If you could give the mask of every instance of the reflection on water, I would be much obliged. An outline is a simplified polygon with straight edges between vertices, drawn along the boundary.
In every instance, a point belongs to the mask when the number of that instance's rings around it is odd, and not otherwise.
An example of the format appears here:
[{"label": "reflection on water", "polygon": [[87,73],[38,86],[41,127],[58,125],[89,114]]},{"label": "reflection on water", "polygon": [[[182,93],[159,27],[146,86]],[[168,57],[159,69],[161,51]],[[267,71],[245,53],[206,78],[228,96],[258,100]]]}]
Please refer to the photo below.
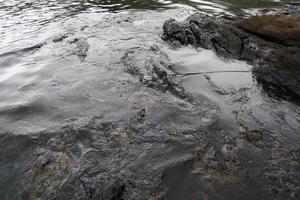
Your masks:
[{"label": "reflection on water", "polygon": [[[64,10],[68,10],[66,14],[72,14],[87,10],[89,8],[93,7],[97,7],[102,9],[102,11],[115,11],[119,10],[140,9],[161,9],[172,8],[184,5],[191,6],[195,8],[202,9],[210,8],[209,9],[217,8],[215,9],[234,10],[245,8],[249,8],[266,7],[280,5],[282,4],[281,1],[275,0],[255,0],[251,1],[247,0],[134,0],[136,1],[128,0],[67,0],[63,1],[53,0],[30,1],[26,0],[20,1],[13,0],[11,1],[6,1],[2,2],[2,9],[11,11],[11,13],[19,14],[25,11],[34,9],[39,10],[56,12],[62,9]],[[286,3],[289,1],[283,1]]]},{"label": "reflection on water", "polygon": [[[208,76],[195,76],[182,78],[182,84],[200,103],[199,108],[169,94],[145,87],[141,84],[136,76],[125,73],[123,59],[125,55],[132,53],[134,58],[131,64],[135,64],[142,69],[149,58],[161,63],[163,56],[155,54],[156,46],[168,55],[174,65],[174,70],[181,73],[215,70],[248,70],[252,68],[244,62],[227,61],[217,58],[213,52],[206,50],[197,51],[189,47],[175,50],[167,47],[160,37],[163,22],[170,17],[185,18],[196,9],[215,14],[222,13],[235,14],[254,8],[279,6],[288,1],[268,0],[111,0],[38,0],[11,0],[0,2],[0,145],[0,198],[6,200],[16,199],[16,191],[26,170],[26,165],[32,160],[36,161],[34,145],[41,145],[31,138],[44,131],[52,133],[58,137],[65,135],[68,146],[74,154],[75,163],[79,163],[75,171],[85,171],[84,167],[92,170],[91,175],[96,172],[108,176],[103,169],[122,169],[126,175],[131,173],[132,166],[141,170],[151,170],[155,161],[157,170],[189,158],[191,152],[182,149],[182,145],[198,145],[199,134],[197,128],[205,130],[211,128],[230,129],[229,133],[236,134],[236,130],[242,123],[253,129],[271,130],[274,138],[283,145],[292,146],[299,141],[300,111],[298,107],[287,102],[277,101],[264,96],[252,78],[252,73],[214,74]],[[86,152],[93,153],[92,147],[101,149],[98,154],[91,154],[91,163],[95,163],[95,169],[85,159],[81,164],[76,151],[72,149],[78,144],[81,149],[84,142],[81,137],[69,140],[69,136],[73,136],[73,132],[56,132],[56,129],[69,124],[80,127],[94,117],[114,123],[104,135],[84,129],[84,133],[91,134],[91,141],[96,144],[86,146]],[[118,137],[119,132],[131,115],[139,110],[146,111],[147,123],[146,131],[137,136],[137,143],[130,143],[131,135],[121,135],[125,145],[118,143],[116,147],[109,143]],[[258,187],[252,194],[259,194],[260,185],[249,183],[240,193],[249,199],[257,199],[248,196],[249,188]],[[181,139],[186,140],[186,144],[161,142],[161,137],[174,138],[175,134]],[[191,183],[176,190],[173,195],[189,195]],[[251,157],[248,152],[246,158],[262,163],[257,157],[256,151],[252,151]],[[251,165],[258,173],[265,169],[258,164]],[[107,159],[109,164],[101,160],[106,152],[100,148],[108,148]],[[238,190],[233,185],[227,192],[229,200],[232,193]],[[45,184],[39,184],[46,187],[46,194],[54,189]],[[223,194],[221,186],[211,194]],[[186,175],[178,173],[178,178],[175,182],[186,183],[179,180]],[[49,139],[49,146],[53,145],[55,150],[59,145]],[[217,119],[219,127],[210,127]],[[251,173],[256,181],[261,176]],[[116,159],[111,158],[110,153],[116,153]],[[196,129],[186,135],[181,133]],[[172,148],[174,144],[178,149],[178,153]],[[33,185],[41,183],[33,179]],[[247,147],[242,142],[239,148]],[[138,118],[144,117],[143,112]],[[99,168],[99,162],[104,166]],[[66,180],[70,177],[60,177]]]},{"label": "reflection on water", "polygon": [[[26,0],[18,1],[20,0],[13,0],[9,1],[0,1],[0,15],[1,17],[0,22],[1,28],[5,29],[12,26],[18,26],[18,29],[22,27],[26,24],[32,26],[38,23],[42,25],[60,17],[68,17],[83,12],[97,12],[133,10],[139,9],[150,10],[166,9],[183,6],[190,6],[194,8],[215,13],[226,12],[233,14],[245,9],[263,7],[277,6],[282,5],[281,1],[275,0],[257,0],[253,1],[245,0],[134,0],[136,1],[128,0],[67,0],[63,1],[53,0],[42,0],[38,1]],[[1,33],[5,32],[2,29]]]},{"label": "reflection on water", "polygon": [[[134,0],[136,1],[128,0],[67,0],[63,1],[55,0],[42,0],[38,1],[26,0],[12,0],[10,1],[0,1],[0,53],[8,52],[13,50],[12,45],[19,41],[23,41],[27,38],[36,37],[41,37],[33,34],[52,22],[62,21],[80,13],[115,12],[119,12],[139,10],[162,10],[181,7],[188,7],[215,14],[221,13],[236,14],[253,8],[282,6],[290,1],[289,0],[283,1],[284,4],[279,0],[257,0],[253,1],[245,0]],[[31,44],[25,42],[20,46],[27,47]],[[52,32],[57,32],[54,28]],[[292,3],[298,2],[300,0],[297,0]]]}]

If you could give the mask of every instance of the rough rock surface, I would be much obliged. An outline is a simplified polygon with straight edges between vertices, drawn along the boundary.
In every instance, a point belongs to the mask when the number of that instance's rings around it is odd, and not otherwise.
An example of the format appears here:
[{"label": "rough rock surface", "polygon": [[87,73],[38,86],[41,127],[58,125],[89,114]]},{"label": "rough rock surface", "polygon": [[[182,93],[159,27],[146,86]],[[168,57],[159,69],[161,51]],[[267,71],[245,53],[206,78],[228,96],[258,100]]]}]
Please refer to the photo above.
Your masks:
[{"label": "rough rock surface", "polygon": [[[173,73],[169,68],[171,67],[168,59],[167,55],[160,50],[157,46],[153,46],[149,49],[145,49],[141,48],[128,50],[122,58],[122,60],[126,68],[126,72],[133,75],[138,76],[140,81],[141,82],[148,87],[153,88],[159,90],[163,92],[169,92],[174,95],[182,99],[188,100],[188,101],[192,102],[192,96],[185,92],[184,88],[177,82],[175,78],[169,75]],[[141,55],[140,51],[147,51],[147,58]]]},{"label": "rough rock surface", "polygon": [[[74,102],[84,109],[90,107],[97,112],[76,118],[81,109],[75,109],[75,116],[61,122],[57,109],[45,107],[39,101],[10,108],[1,111],[23,124],[22,118],[31,119],[29,113],[37,116],[39,125],[43,125],[40,110],[45,109],[55,113],[54,118],[60,121],[49,128],[33,130],[34,123],[30,123],[30,130],[23,128],[27,126],[15,126],[18,131],[0,131],[0,189],[0,198],[6,200],[18,199],[27,200],[35,199],[56,200],[72,199],[77,200],[149,200],[168,199],[175,200],[190,199],[231,200],[276,199],[281,200],[290,199],[295,200],[300,198],[300,159],[299,131],[300,127],[300,111],[296,105],[292,104],[285,105],[266,98],[267,102],[257,103],[256,94],[260,95],[260,90],[253,89],[237,90],[237,92],[220,94],[228,103],[215,103],[205,95],[197,95],[184,86],[182,80],[189,77],[175,77],[176,70],[172,71],[172,64],[162,49],[158,31],[149,30],[153,25],[145,24],[146,30],[135,34],[140,42],[131,39],[133,30],[137,30],[133,20],[153,18],[156,26],[158,17],[151,13],[142,17],[140,12],[129,18],[127,15],[119,18],[109,18],[94,29],[88,29],[73,40],[60,44],[64,46],[70,44],[71,52],[81,59],[83,70],[76,71],[79,75],[72,78],[79,80],[86,76],[89,82],[83,82],[74,88],[76,94],[88,92],[84,99],[99,97],[95,104],[85,104],[82,100]],[[116,37],[109,42],[108,48],[102,49],[98,42],[90,42],[81,36],[98,33],[99,41],[103,42],[102,35],[121,35],[116,23],[129,30],[127,37],[122,36],[123,40]],[[245,53],[245,49],[237,51],[234,48],[241,44],[239,37],[235,37],[235,42],[228,45],[216,31],[214,37],[223,42],[214,46],[222,53],[229,49],[239,58],[239,52],[243,52],[242,56],[251,55],[257,60],[256,54]],[[95,73],[88,64],[92,52],[98,62],[101,51],[103,65],[110,70]],[[229,31],[223,35],[234,39],[233,29],[246,36],[249,34],[229,23],[229,19],[219,19]],[[66,85],[69,92],[68,76],[58,76],[62,79],[54,79],[54,90],[59,89],[58,84]],[[252,41],[258,41],[280,48],[285,46],[276,44],[251,36]],[[42,101],[49,100],[51,105],[56,103],[51,96],[45,96]],[[215,91],[213,80],[208,80],[210,90]],[[259,56],[264,51],[253,46]],[[95,91],[82,86],[96,86]],[[78,97],[72,93],[68,96],[72,100]],[[106,108],[102,110],[94,106],[100,104]],[[154,41],[153,35],[156,42],[145,45],[145,41]],[[69,108],[73,108],[71,103],[67,100]],[[64,41],[63,37],[53,42]],[[193,40],[193,33],[190,38],[183,40]],[[231,52],[227,52],[226,56],[231,57]],[[101,80],[100,73],[105,75]],[[150,33],[144,36],[144,31]],[[214,44],[207,41],[207,45]],[[228,112],[223,107],[229,108]]]},{"label": "rough rock surface", "polygon": [[[163,39],[176,46],[187,45],[192,45],[196,47],[201,47],[214,50],[220,56],[227,58],[233,58],[247,61],[255,66],[253,72],[259,83],[269,92],[285,99],[289,99],[298,103],[300,102],[300,52],[299,43],[300,39],[299,22],[299,16],[296,16],[300,8],[290,7],[290,13],[285,9],[277,12],[284,15],[274,15],[276,11],[272,11],[272,15],[256,16],[240,20],[234,20],[227,17],[222,17],[216,18],[204,14],[196,13],[187,18],[184,22],[179,22],[171,18],[165,22],[163,28]],[[269,14],[265,10],[264,13]]]},{"label": "rough rock surface", "polygon": [[242,21],[239,26],[247,31],[260,36],[268,40],[275,41],[284,45],[291,46],[300,46],[300,16],[278,15],[265,15],[261,16],[253,16],[249,18]]}]

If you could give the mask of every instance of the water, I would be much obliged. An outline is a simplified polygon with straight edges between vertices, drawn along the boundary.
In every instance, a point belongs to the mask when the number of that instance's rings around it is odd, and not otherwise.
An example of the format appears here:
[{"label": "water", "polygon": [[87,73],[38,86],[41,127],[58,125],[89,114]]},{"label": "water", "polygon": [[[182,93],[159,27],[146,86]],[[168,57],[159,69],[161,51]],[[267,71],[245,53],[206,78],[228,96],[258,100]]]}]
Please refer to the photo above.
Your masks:
[{"label": "water", "polygon": [[1,38],[1,52],[5,52],[14,49],[10,46],[15,42],[30,37],[36,36],[37,31],[56,22],[65,20],[74,17],[81,13],[94,13],[117,12],[145,10],[162,10],[183,7],[191,7],[211,13],[222,13],[235,14],[239,12],[245,12],[250,9],[261,7],[270,7],[283,6],[282,2],[277,0],[273,1],[257,1],[253,2],[245,0],[240,1],[236,0],[219,1],[219,0],[210,1],[204,0],[180,1],[148,0],[139,0],[133,1],[129,0],[119,1],[105,1],[101,0],[87,1],[78,0],[64,1],[27,1],[1,1],[0,19],[1,29],[0,40]]},{"label": "water", "polygon": [[[264,199],[259,190],[265,187],[269,177],[260,180],[261,174],[268,164],[270,155],[279,157],[290,149],[298,148],[300,124],[300,108],[292,103],[269,97],[256,83],[251,73],[222,73],[205,76],[201,75],[183,77],[177,81],[194,97],[195,103],[188,102],[169,93],[147,87],[135,76],[126,72],[126,62],[143,70],[147,63],[164,61],[172,64],[171,71],[185,73],[190,72],[236,70],[251,71],[252,66],[240,61],[222,60],[211,51],[187,47],[179,49],[172,49],[160,39],[163,21],[171,17],[182,20],[197,10],[211,14],[246,15],[260,7],[279,7],[290,3],[297,4],[298,1],[196,0],[190,1],[138,0],[134,1],[67,0],[13,1],[0,1],[0,161],[0,199],[14,199],[21,195],[24,199],[51,198],[53,194],[60,195],[67,193],[63,186],[74,185],[73,193],[79,196],[86,191],[78,181],[101,187],[117,177],[125,181],[127,194],[126,198],[143,196],[148,197],[166,190],[165,199],[182,199],[185,195],[192,199],[232,199],[230,194],[238,189],[236,199]],[[203,172],[200,161],[194,157],[200,153],[207,157],[213,150],[218,154],[231,145],[239,154],[240,161],[249,174],[244,183],[241,177],[245,177],[244,170],[228,171],[221,175],[215,170]],[[269,174],[283,173],[283,193],[289,195],[294,192],[291,188],[298,184],[295,180],[287,193],[284,186],[292,183],[287,179],[296,175],[287,168],[286,162],[297,162],[291,159],[282,160],[269,170]],[[248,143],[239,137],[239,132],[246,127],[250,131],[261,131],[264,139],[256,144]],[[203,150],[202,146],[207,143],[212,145]],[[33,170],[41,166],[45,166],[38,172]],[[156,53],[155,48],[159,49],[164,53]]]}]

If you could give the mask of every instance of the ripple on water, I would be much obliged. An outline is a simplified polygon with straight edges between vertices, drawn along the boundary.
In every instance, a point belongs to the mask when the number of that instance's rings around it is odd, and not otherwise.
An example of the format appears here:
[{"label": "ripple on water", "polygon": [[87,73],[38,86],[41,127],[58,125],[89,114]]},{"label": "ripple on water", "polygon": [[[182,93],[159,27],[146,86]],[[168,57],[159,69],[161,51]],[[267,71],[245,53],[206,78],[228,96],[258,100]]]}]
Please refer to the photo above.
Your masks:
[{"label": "ripple on water", "polygon": [[[24,195],[39,195],[31,192],[32,187],[42,191],[43,195],[64,195],[68,188],[75,194],[85,195],[94,190],[108,184],[105,180],[117,177],[129,180],[126,186],[128,193],[150,196],[153,188],[158,187],[162,173],[165,168],[171,169],[166,174],[167,184],[178,198],[183,194],[190,195],[191,199],[211,195],[212,199],[220,199],[222,192],[226,190],[226,199],[230,199],[230,194],[238,189],[233,183],[237,183],[246,173],[245,169],[249,169],[251,179],[247,179],[241,193],[234,194],[251,198],[260,192],[260,184],[248,183],[260,179],[259,172],[264,172],[265,156],[268,152],[261,146],[264,141],[270,146],[279,143],[278,149],[272,149],[274,156],[282,156],[285,148],[294,147],[299,140],[300,113],[298,106],[272,99],[263,94],[252,78],[252,73],[221,73],[217,74],[188,76],[181,79],[181,83],[196,100],[191,103],[175,96],[169,92],[148,88],[140,82],[138,77],[126,73],[121,59],[125,53],[133,49],[139,49],[131,61],[140,69],[144,69],[146,61],[156,59],[154,63],[160,63],[161,53],[166,53],[171,60],[174,72],[182,73],[215,70],[251,70],[251,66],[243,62],[221,60],[211,51],[186,48],[171,50],[160,39],[162,23],[171,16],[181,19],[193,11],[192,9],[160,11],[136,11],[143,9],[164,9],[178,6],[184,3],[192,7],[213,13],[237,13],[243,8],[279,5],[278,1],[202,1],[112,1],[37,1],[1,1],[0,26],[1,51],[0,60],[0,147],[0,185],[7,187],[5,191],[0,189],[0,196],[7,200],[14,199],[19,183],[23,184]],[[239,169],[236,161],[240,161],[246,166],[241,170],[233,171]],[[153,44],[162,50],[153,54]],[[50,184],[51,188],[41,182],[55,179]],[[234,152],[240,149],[242,154],[239,158]],[[202,175],[192,176],[195,172],[206,172]],[[221,173],[225,166],[230,166],[225,173]],[[252,141],[247,137],[259,135]],[[221,160],[221,165],[217,166],[216,160]],[[189,193],[177,194],[183,190]],[[173,185],[174,181],[183,184]],[[275,174],[277,170],[269,169]],[[222,181],[217,183],[210,180]]]}]

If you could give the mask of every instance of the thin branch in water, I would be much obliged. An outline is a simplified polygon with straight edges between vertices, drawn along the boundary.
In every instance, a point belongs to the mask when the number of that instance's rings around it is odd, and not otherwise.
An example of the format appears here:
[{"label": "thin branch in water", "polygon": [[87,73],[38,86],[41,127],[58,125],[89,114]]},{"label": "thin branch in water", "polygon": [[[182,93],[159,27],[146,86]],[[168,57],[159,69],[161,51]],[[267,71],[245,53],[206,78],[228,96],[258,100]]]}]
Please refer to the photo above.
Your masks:
[{"label": "thin branch in water", "polygon": [[247,70],[233,70],[231,71],[215,71],[199,72],[184,73],[180,73],[172,74],[170,75],[177,76],[181,76],[183,77],[193,75],[204,75],[208,74],[221,73],[251,73],[251,71]]}]

